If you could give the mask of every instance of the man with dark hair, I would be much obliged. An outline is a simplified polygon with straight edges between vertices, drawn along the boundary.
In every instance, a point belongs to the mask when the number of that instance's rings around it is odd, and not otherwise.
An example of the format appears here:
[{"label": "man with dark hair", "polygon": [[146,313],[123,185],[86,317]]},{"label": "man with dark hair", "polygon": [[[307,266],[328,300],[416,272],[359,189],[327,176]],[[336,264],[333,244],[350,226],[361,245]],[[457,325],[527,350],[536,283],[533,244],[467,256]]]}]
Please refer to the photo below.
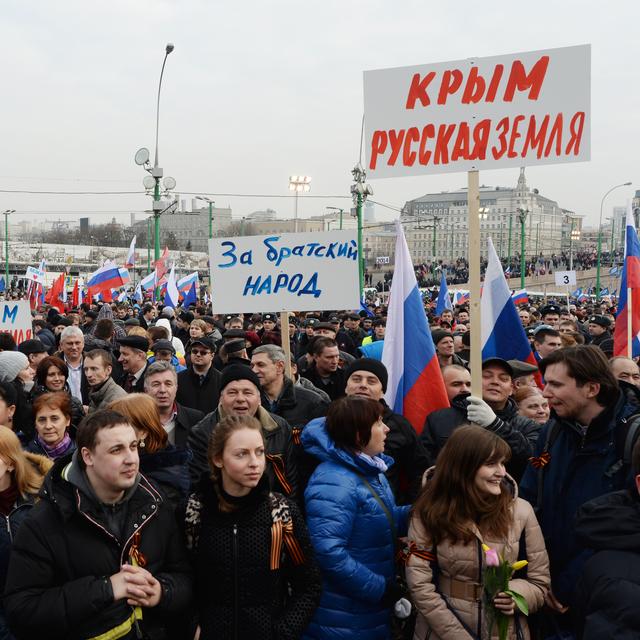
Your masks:
[{"label": "man with dark hair", "polygon": [[213,363],[215,352],[215,346],[212,340],[206,337],[192,339],[190,346],[190,364],[188,368],[178,374],[178,389],[176,398],[177,402],[187,407],[202,411],[205,415],[215,410],[218,404],[220,389],[220,372],[214,368]]},{"label": "man with dark hair", "polygon": [[560,338],[560,333],[555,329],[548,325],[540,325],[533,330],[533,341],[534,355],[537,362],[539,362],[553,352],[558,349],[562,348],[562,342]]},{"label": "man with dark hair", "polygon": [[345,315],[343,321],[343,328],[339,330],[336,336],[336,341],[339,349],[355,357],[358,357],[358,349],[362,343],[367,334],[360,326],[361,317],[354,312]]},{"label": "man with dark hair", "polygon": [[128,394],[115,382],[111,376],[112,372],[112,358],[110,354],[101,349],[94,349],[84,354],[83,371],[89,385],[89,398],[88,413],[92,413],[100,409],[106,408],[112,402]]},{"label": "man with dark hair", "polygon": [[603,638],[640,638],[640,609],[637,605],[640,597],[640,442],[633,447],[631,463],[634,479],[633,486],[627,489],[607,494],[588,502],[579,509],[576,521],[576,534],[587,548],[595,550],[595,554],[586,563],[577,590],[577,603],[580,637],[584,640],[599,640]]},{"label": "man with dark hair", "polygon": [[56,347],[56,342],[54,334],[48,326],[44,319],[34,319],[32,323],[35,336],[43,342],[49,354],[53,353]]},{"label": "man with dark hair", "polygon": [[140,324],[145,330],[148,329],[156,316],[156,310],[152,304],[146,303],[142,308],[139,317]]},{"label": "man with dark hair", "polygon": [[183,637],[186,628],[172,628],[189,605],[192,593],[192,582],[189,562],[172,507],[139,471],[138,438],[134,429],[121,414],[106,410],[96,412],[82,421],[77,432],[77,449],[72,455],[58,459],[46,478],[40,501],[21,525],[11,551],[3,603],[10,629],[21,638],[97,638]]},{"label": "man with dark hair", "polygon": [[547,606],[560,615],[558,622],[561,627],[570,629],[574,626],[575,586],[588,554],[575,535],[575,516],[578,509],[586,502],[611,491],[623,489],[629,477],[630,465],[624,454],[640,431],[636,431],[640,418],[640,392],[637,388],[615,379],[604,354],[598,347],[587,345],[556,350],[539,364],[545,380],[543,395],[548,400],[551,410],[551,418],[542,429],[532,458],[521,483],[521,496],[536,506],[537,515],[546,541],[551,565],[552,587],[547,597]]},{"label": "man with dark hair", "polygon": [[338,343],[333,339],[326,337],[318,337],[312,342],[310,353],[313,361],[310,367],[305,371],[300,374],[309,380],[317,387],[327,393],[332,400],[343,397],[346,383],[344,372],[339,366],[339,352]]},{"label": "man with dark hair", "polygon": [[21,425],[15,425],[13,422],[17,404],[17,391],[12,383],[4,381],[0,381],[0,424],[11,428],[23,440],[23,444],[26,444],[27,436],[21,437]]}]

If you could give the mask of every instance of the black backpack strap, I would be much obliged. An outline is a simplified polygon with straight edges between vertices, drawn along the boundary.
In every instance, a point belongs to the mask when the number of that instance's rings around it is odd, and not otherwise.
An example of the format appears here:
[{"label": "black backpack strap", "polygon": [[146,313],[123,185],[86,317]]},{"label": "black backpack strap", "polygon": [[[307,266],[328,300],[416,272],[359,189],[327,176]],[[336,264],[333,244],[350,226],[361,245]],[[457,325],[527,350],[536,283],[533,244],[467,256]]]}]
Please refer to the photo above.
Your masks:
[{"label": "black backpack strap", "polygon": [[631,463],[632,452],[636,441],[640,433],[640,414],[635,414],[622,421],[627,424],[627,428],[623,442],[621,437],[616,438],[616,449],[618,453],[618,460],[605,471],[605,476],[611,478],[624,467],[628,467]]}]

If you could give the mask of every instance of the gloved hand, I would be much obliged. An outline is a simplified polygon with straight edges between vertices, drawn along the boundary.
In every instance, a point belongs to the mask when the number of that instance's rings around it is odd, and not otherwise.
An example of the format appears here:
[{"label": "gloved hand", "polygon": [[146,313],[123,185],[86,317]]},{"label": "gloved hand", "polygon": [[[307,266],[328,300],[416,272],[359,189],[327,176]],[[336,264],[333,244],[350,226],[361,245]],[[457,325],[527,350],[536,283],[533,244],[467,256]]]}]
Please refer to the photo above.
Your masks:
[{"label": "gloved hand", "polygon": [[393,607],[396,603],[398,601],[406,595],[405,590],[394,580],[388,580],[386,586],[385,590],[380,603],[385,607],[389,608]]},{"label": "gloved hand", "polygon": [[495,421],[496,415],[489,405],[481,398],[471,395],[467,397],[468,406],[467,409],[467,419],[472,422],[482,427],[487,427]]}]

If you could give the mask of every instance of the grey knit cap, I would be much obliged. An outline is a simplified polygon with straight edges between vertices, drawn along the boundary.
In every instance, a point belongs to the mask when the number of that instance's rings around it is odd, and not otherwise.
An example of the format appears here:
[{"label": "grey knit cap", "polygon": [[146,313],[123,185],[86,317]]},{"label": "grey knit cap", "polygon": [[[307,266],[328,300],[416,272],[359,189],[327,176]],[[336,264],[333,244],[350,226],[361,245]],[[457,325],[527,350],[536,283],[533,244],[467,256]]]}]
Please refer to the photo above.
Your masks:
[{"label": "grey knit cap", "polygon": [[11,382],[16,379],[19,373],[28,366],[29,362],[26,355],[18,351],[2,351],[0,354],[0,381],[4,381]]}]

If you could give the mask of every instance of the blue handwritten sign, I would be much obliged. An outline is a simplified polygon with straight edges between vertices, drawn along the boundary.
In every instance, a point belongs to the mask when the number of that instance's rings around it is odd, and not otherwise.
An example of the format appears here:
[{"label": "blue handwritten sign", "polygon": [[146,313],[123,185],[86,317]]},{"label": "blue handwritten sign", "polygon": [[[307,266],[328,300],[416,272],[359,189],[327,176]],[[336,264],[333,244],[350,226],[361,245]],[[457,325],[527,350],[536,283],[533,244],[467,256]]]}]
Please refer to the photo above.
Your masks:
[{"label": "blue handwritten sign", "polygon": [[357,307],[359,299],[358,270],[358,249],[355,231],[329,231],[331,232],[287,234],[213,239],[209,241],[212,299],[214,313],[345,309]]}]

